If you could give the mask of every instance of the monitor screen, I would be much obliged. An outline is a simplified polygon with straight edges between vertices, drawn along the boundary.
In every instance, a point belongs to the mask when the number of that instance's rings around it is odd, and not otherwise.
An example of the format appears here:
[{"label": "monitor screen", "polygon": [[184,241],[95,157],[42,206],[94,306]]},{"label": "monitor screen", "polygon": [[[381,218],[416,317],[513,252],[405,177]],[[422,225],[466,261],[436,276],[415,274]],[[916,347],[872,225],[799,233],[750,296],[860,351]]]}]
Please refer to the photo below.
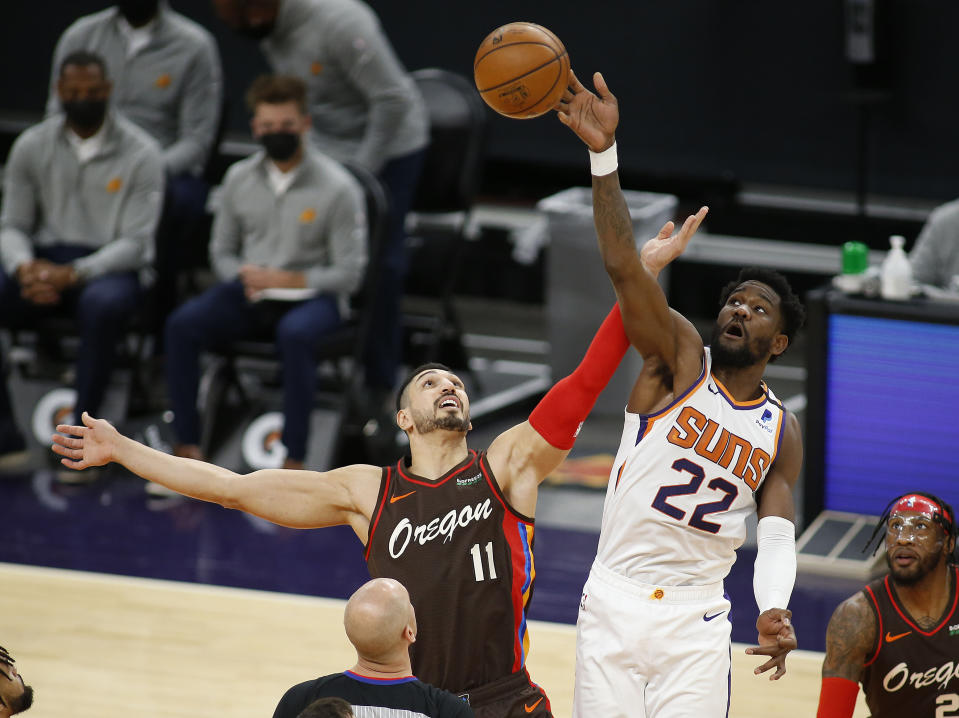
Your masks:
[{"label": "monitor screen", "polygon": [[928,323],[879,317],[833,314],[827,318],[824,407],[823,508],[879,516],[890,500],[910,488],[935,493],[955,507],[959,505],[959,325]]}]

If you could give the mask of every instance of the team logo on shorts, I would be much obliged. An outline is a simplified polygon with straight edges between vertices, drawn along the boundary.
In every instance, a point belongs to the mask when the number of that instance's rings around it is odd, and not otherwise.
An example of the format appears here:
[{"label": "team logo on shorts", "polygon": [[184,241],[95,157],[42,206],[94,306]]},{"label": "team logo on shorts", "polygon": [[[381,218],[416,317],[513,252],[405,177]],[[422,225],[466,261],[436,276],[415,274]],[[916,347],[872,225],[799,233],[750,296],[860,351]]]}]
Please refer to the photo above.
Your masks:
[{"label": "team logo on shorts", "polygon": [[656,588],[650,596],[650,599],[659,600],[663,599],[664,595],[664,591],[660,588]]}]

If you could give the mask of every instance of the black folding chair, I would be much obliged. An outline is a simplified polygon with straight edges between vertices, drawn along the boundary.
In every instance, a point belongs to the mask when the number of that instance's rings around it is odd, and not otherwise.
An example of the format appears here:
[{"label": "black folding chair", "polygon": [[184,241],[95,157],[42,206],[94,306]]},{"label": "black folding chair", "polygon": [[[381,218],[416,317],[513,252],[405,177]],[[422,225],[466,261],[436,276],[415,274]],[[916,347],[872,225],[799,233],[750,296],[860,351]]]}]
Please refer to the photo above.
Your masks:
[{"label": "black folding chair", "polygon": [[486,134],[487,112],[472,83],[461,75],[438,68],[416,70],[412,75],[426,102],[431,124],[431,142],[407,223],[412,245],[419,241],[430,242],[431,249],[440,246],[442,279],[433,308],[427,312],[406,312],[404,320],[411,347],[420,349],[422,361],[442,361],[456,367],[468,368],[468,356],[463,343],[462,328],[453,301],[466,243],[469,237],[472,210],[480,185]]}]

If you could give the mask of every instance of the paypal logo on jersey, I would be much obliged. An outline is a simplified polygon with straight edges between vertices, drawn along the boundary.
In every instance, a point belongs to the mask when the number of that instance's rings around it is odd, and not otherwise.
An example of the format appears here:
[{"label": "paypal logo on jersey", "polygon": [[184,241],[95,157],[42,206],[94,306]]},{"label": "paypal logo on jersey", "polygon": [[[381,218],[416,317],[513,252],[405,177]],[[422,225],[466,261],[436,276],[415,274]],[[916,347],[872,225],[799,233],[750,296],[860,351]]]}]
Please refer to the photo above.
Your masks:
[{"label": "paypal logo on jersey", "polygon": [[773,414],[771,410],[767,408],[764,411],[760,419],[755,420],[755,424],[767,433],[772,434],[775,432],[775,427],[770,424]]}]

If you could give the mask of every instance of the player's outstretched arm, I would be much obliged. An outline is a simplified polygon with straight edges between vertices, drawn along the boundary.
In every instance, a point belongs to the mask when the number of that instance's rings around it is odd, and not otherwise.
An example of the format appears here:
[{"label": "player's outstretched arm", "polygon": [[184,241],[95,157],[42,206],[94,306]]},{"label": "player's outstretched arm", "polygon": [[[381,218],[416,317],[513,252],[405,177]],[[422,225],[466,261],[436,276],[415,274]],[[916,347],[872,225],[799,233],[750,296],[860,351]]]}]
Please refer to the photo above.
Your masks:
[{"label": "player's outstretched arm", "polygon": [[369,520],[377,495],[381,471],[375,466],[355,465],[321,473],[308,471],[264,470],[242,475],[206,462],[169,455],[146,446],[123,435],[106,420],[93,418],[84,411],[81,426],[59,425],[51,449],[62,457],[61,463],[69,468],[80,469],[116,462],[143,478],[156,482],[187,496],[251,513],[281,525],[297,528],[312,528],[350,523],[362,540],[366,541]]},{"label": "player's outstretched arm", "polygon": [[[656,357],[662,360],[673,375],[677,374],[677,353],[687,340],[693,348],[689,370],[693,375],[687,378],[685,370],[677,380],[694,380],[699,373],[702,343],[693,327],[680,316],[670,312],[663,292],[636,252],[630,215],[619,181],[615,156],[615,130],[619,121],[618,103],[599,72],[594,74],[595,94],[586,89],[571,70],[568,90],[557,106],[559,119],[584,141],[591,152],[594,220],[601,255],[621,306],[627,335],[644,358]],[[679,232],[673,235],[674,225],[671,221],[663,227],[651,246],[644,248],[644,259],[665,248],[673,254],[670,260],[682,252],[709,210],[704,207],[685,221]]]},{"label": "player's outstretched arm", "polygon": [[845,601],[836,608],[828,625],[826,637],[827,648],[822,670],[822,683],[817,718],[852,718],[865,664],[877,644],[877,630],[875,617],[866,597],[860,592]]},{"label": "player's outstretched arm", "polygon": [[486,455],[501,488],[513,507],[528,516],[534,516],[538,487],[545,477],[563,461],[573,445],[581,427],[599,395],[608,383],[629,347],[629,341],[624,332],[619,307],[616,303],[603,321],[579,365],[572,373],[555,384],[534,409],[528,420],[499,435],[491,444]]}]

